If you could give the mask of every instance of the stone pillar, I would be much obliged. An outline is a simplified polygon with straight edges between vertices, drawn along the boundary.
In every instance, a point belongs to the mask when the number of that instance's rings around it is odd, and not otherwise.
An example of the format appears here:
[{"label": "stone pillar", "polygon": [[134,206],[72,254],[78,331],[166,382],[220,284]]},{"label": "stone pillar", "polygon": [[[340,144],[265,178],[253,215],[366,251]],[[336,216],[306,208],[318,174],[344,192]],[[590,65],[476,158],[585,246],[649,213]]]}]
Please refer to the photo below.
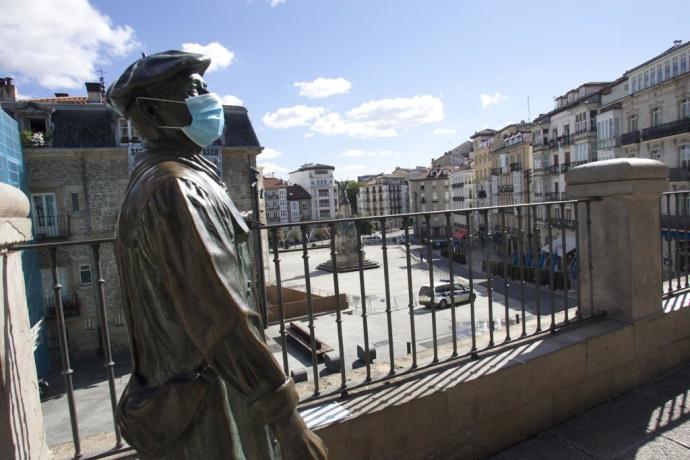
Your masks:
[{"label": "stone pillar", "polygon": [[31,222],[28,217],[30,208],[28,199],[20,190],[0,182],[0,258],[2,262],[0,269],[0,292],[2,300],[2,308],[0,318],[0,457],[8,459],[46,459],[52,457],[47,447],[39,394],[33,351],[33,340],[29,323],[28,312],[20,252],[9,252],[6,246],[31,240]]},{"label": "stone pillar", "polygon": [[591,243],[593,272],[592,279],[588,276],[587,216],[583,204],[579,207],[580,259],[583,306],[587,313],[590,306],[590,282],[592,286],[594,312],[605,311],[610,318],[633,322],[662,313],[662,292],[660,214],[660,193],[668,190],[668,167],[662,162],[646,159],[623,158],[589,163],[572,169],[566,175],[568,199],[581,199],[594,198],[599,200],[591,202]]}]

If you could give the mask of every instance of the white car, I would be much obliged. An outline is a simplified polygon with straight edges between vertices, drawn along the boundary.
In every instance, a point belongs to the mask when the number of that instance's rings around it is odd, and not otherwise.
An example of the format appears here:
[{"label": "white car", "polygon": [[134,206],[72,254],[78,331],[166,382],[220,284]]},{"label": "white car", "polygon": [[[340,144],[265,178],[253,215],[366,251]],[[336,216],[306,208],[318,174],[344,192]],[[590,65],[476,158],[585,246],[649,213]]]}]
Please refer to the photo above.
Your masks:
[{"label": "white car", "polygon": [[425,285],[420,288],[418,296],[419,300],[419,304],[424,305],[428,308],[434,305],[440,308],[445,308],[451,304],[451,293],[453,294],[454,300],[456,305],[470,302],[476,298],[475,294],[470,292],[469,288],[459,283],[454,283],[452,288],[450,282],[441,282],[434,286],[432,303],[432,290],[429,285]]}]

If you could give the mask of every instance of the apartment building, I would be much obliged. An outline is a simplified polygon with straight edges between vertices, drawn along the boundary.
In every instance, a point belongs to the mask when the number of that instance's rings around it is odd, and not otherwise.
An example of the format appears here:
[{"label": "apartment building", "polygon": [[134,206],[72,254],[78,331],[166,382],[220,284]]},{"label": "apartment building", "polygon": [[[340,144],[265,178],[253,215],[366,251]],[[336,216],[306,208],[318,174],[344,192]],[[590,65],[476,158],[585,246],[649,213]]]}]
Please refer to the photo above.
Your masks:
[{"label": "apartment building", "polygon": [[[360,216],[377,216],[399,214],[403,214],[409,212],[409,198],[408,181],[398,168],[398,174],[382,174],[377,176],[360,186],[357,197],[357,208]],[[402,219],[389,219],[385,224],[391,228],[400,228],[403,224]],[[374,226],[378,226],[378,222],[374,222]]]},{"label": "apartment building", "polygon": [[334,175],[335,167],[329,165],[314,163],[308,163],[303,165],[298,169],[289,173],[289,183],[299,185],[307,191],[312,198],[311,203],[311,215],[313,219],[327,219],[336,217],[336,195]]},{"label": "apartment building", "polygon": [[[451,199],[449,175],[456,168],[448,167],[428,169],[427,174],[412,177],[408,180],[410,189],[410,212],[425,212],[451,209]],[[433,215],[428,220],[424,217],[415,219],[414,224],[414,232],[417,237],[423,240],[429,239],[434,240],[446,239],[448,236],[446,218],[442,215]]]},{"label": "apartment building", "polygon": [[445,153],[438,158],[432,160],[432,168],[445,167],[459,166],[463,165],[471,159],[473,148],[473,143],[470,141],[465,141],[453,149]]},{"label": "apartment building", "polygon": [[[451,189],[451,209],[456,210],[469,208],[477,206],[476,201],[475,172],[473,168],[473,164],[471,161],[466,164],[449,173],[449,178]],[[460,214],[453,214],[453,225],[455,229],[463,228],[467,228],[468,224],[465,216]]]},{"label": "apartment building", "polygon": [[491,184],[491,171],[492,165],[491,148],[496,131],[492,129],[485,129],[475,133],[470,138],[473,144],[473,168],[475,176],[475,186],[477,194],[477,206],[488,206],[490,202],[490,196],[492,195]]},{"label": "apartment building", "polygon": [[[87,96],[72,96],[59,92],[53,97],[17,101],[14,87],[2,86],[0,105],[20,126],[30,197],[34,236],[37,242],[74,241],[112,237],[136,153],[142,149],[139,136],[127,120],[118,118],[103,102],[103,85],[99,83],[86,83]],[[57,253],[57,267],[61,284],[70,352],[77,355],[96,352],[101,346],[97,307],[96,276],[89,246],[78,245],[62,248]],[[261,149],[244,107],[226,106],[224,110],[226,128],[224,135],[203,153],[217,165],[236,206],[243,211],[252,211],[255,197],[251,191],[252,169],[256,167],[255,158]],[[112,245],[104,244],[101,250],[101,262],[112,344],[116,351],[128,350],[129,344]],[[54,353],[59,349],[49,259],[43,254],[40,259],[43,307],[46,313],[49,347]]]}]

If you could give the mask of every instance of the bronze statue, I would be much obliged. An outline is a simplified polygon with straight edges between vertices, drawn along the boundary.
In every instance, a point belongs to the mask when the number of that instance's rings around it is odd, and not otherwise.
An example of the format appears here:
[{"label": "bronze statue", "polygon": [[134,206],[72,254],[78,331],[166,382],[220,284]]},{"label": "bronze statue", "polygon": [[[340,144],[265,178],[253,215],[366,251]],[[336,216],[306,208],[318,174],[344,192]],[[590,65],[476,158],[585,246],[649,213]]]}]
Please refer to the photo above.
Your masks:
[{"label": "bronze statue", "polygon": [[[307,428],[296,409],[298,398],[293,381],[287,378],[263,342],[260,319],[250,289],[250,260],[247,246],[248,228],[212,164],[200,156],[201,149],[219,137],[223,129],[223,111],[218,97],[209,92],[202,76],[210,63],[209,57],[175,50],[144,57],[132,64],[106,92],[108,103],[123,116],[129,118],[145,141],[145,150],[139,153],[117,224],[115,249],[132,349],[133,373],[118,405],[117,420],[125,438],[144,458],[191,459],[326,459],[326,450],[320,439]],[[272,433],[280,446],[274,445]]]}]

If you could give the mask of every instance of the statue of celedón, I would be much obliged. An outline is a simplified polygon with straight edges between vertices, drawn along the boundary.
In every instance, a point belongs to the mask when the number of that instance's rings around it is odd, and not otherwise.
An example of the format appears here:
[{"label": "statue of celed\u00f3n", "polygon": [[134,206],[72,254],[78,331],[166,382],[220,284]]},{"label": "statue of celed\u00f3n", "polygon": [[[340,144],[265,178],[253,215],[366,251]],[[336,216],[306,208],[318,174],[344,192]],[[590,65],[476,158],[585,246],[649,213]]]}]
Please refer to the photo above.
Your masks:
[{"label": "statue of celed\u00f3n", "polygon": [[209,92],[202,76],[210,63],[209,57],[175,50],[147,56],[133,63],[107,91],[107,102],[122,116],[129,118],[145,141],[145,149],[138,155],[117,224],[115,248],[132,348],[133,373],[118,405],[117,420],[125,438],[139,453],[141,458],[192,459],[326,459],[326,450],[320,439],[307,428],[296,409],[298,398],[292,380],[287,379],[262,340],[260,320],[250,290],[250,260],[247,246],[248,228],[212,164],[200,156],[201,150],[222,135],[224,124],[223,108],[218,96]]}]

